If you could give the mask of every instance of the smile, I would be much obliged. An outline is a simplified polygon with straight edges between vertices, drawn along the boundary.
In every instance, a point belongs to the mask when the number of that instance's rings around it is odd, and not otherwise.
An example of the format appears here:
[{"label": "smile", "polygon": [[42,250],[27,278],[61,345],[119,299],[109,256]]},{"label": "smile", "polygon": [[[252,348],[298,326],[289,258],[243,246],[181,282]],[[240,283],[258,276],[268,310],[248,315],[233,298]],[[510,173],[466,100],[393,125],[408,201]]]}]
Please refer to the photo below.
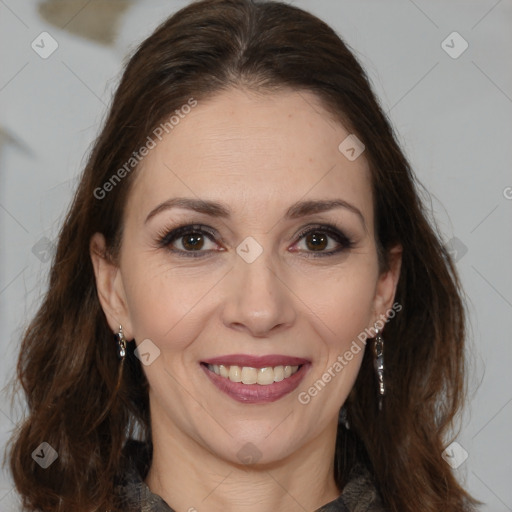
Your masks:
[{"label": "smile", "polygon": [[264,386],[272,384],[275,382],[280,382],[290,377],[298,371],[299,366],[289,366],[291,365],[282,366],[257,368],[244,366],[242,367],[235,365],[212,365],[208,364],[208,369],[216,374],[233,382],[237,383],[241,382],[246,385],[257,384]]},{"label": "smile", "polygon": [[310,361],[301,358],[275,355],[265,356],[231,355],[207,360],[201,363],[201,367],[216,388],[238,402],[255,404],[272,402],[282,398],[297,388],[311,366]]}]

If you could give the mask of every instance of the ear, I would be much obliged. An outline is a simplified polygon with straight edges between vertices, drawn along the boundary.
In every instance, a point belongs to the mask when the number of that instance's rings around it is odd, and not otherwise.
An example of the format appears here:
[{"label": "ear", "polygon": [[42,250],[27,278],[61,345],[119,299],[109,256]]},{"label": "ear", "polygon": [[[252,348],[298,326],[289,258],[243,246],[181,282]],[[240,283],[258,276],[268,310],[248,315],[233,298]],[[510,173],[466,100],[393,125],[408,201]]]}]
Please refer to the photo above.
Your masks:
[{"label": "ear", "polygon": [[401,245],[397,245],[388,251],[388,259],[389,265],[388,269],[379,276],[376,288],[374,302],[374,318],[373,325],[379,320],[385,320],[386,312],[392,308],[393,303],[400,274],[403,250]]},{"label": "ear", "polygon": [[133,339],[133,332],[126,300],[120,269],[111,259],[107,253],[105,239],[102,233],[96,233],[91,237],[89,249],[94,270],[99,301],[107,319],[107,321],[113,333],[118,333],[120,324],[127,340]]}]

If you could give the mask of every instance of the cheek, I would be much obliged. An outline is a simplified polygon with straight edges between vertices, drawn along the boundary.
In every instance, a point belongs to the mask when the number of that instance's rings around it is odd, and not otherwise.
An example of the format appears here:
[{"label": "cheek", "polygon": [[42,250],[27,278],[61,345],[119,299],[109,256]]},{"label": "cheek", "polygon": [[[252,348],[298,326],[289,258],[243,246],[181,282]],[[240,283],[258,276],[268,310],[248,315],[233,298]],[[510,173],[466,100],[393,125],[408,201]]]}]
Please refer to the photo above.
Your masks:
[{"label": "cheek", "polygon": [[[326,421],[337,412],[346,399],[356,380],[366,348],[365,340],[366,336],[365,329],[370,326],[372,318],[377,269],[370,259],[367,262],[351,266],[320,280],[316,280],[317,286],[312,286],[315,280],[311,277],[303,282],[302,297],[307,297],[305,312],[314,332],[316,341],[315,357],[317,365],[309,378],[299,390],[298,399],[299,403],[307,406],[308,411],[321,422]],[[317,283],[323,283],[320,288]]]},{"label": "cheek", "polygon": [[373,293],[374,287],[364,283],[349,290],[346,288],[332,295],[332,303],[327,314],[327,320],[332,327],[334,334],[333,344],[343,347],[355,339],[364,329],[368,327],[371,320],[373,305]]},{"label": "cheek", "polygon": [[295,280],[294,287],[297,295],[305,306],[305,312],[309,311],[309,316],[317,325],[319,330],[323,333],[322,337],[331,346],[338,348],[351,341],[362,331],[369,326],[372,317],[377,278],[377,263],[371,258],[365,258],[361,257],[336,268],[324,269],[314,272],[304,273],[300,278]]},{"label": "cheek", "polygon": [[125,261],[126,272],[123,279],[129,313],[135,339],[140,340],[149,338],[159,345],[169,339],[173,339],[172,349],[181,349],[189,343],[190,337],[182,330],[199,329],[200,323],[188,321],[199,313],[208,302],[216,285],[220,283],[227,269],[207,272],[202,269],[168,264],[160,258],[145,257],[143,252],[141,255],[128,255]]}]

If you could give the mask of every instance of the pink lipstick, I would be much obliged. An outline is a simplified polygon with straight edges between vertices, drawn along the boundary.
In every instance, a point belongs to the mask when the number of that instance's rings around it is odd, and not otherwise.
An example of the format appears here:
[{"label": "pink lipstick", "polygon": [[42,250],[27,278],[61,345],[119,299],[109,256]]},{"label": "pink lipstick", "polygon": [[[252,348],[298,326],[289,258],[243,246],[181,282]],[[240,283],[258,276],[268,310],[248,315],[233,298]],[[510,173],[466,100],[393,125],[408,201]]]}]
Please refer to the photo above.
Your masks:
[{"label": "pink lipstick", "polygon": [[201,362],[201,367],[209,379],[218,389],[238,402],[254,404],[270,403],[278,400],[290,393],[297,388],[312,364],[307,359],[282,355],[276,355],[256,356],[240,354],[231,354],[208,359]]}]

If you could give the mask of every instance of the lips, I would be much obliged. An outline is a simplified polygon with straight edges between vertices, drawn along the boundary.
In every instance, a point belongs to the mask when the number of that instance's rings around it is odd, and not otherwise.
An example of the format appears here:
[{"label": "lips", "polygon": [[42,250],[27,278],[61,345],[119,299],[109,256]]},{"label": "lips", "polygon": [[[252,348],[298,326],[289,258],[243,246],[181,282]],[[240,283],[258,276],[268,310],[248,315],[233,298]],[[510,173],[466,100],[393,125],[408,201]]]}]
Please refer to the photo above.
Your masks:
[{"label": "lips", "polygon": [[[233,354],[204,360],[200,365],[211,382],[222,392],[238,402],[255,404],[272,402],[278,400],[296,389],[308,371],[311,365],[307,359],[281,355],[254,356],[239,354]],[[279,369],[279,377],[275,371]]]},{"label": "lips", "polygon": [[234,365],[242,367],[248,367],[259,368],[281,366],[298,366],[309,363],[308,359],[282,355],[276,355],[256,356],[240,354],[231,354],[227,355],[208,359],[201,361],[206,364],[217,365],[224,365],[229,366]]}]

